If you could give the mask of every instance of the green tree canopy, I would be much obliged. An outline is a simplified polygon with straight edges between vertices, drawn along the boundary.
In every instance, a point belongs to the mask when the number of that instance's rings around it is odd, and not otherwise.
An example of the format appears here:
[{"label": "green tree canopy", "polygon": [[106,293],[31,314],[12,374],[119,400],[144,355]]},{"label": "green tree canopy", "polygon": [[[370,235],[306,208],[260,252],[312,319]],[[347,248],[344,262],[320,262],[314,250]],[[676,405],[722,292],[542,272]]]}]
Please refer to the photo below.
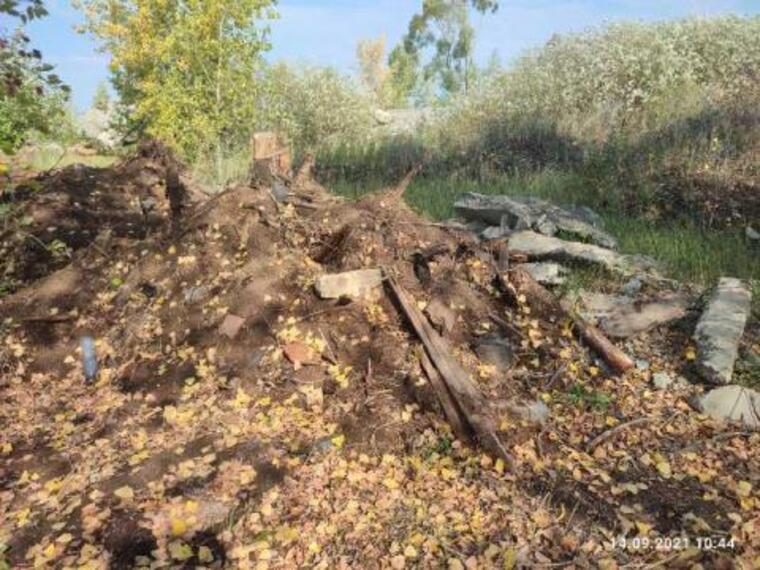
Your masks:
[{"label": "green tree canopy", "polygon": [[107,86],[105,82],[100,82],[97,87],[92,102],[92,108],[96,109],[103,112],[108,112],[111,104],[110,97]]},{"label": "green tree canopy", "polygon": [[80,0],[78,4],[86,16],[85,29],[102,41],[104,50],[110,52],[113,82],[122,102],[129,107],[133,119],[143,125],[146,132],[179,150],[184,157],[192,160],[209,151],[216,152],[220,160],[224,145],[240,142],[233,138],[248,137],[253,126],[257,87],[256,72],[263,62],[261,56],[270,46],[267,37],[268,27],[261,23],[277,16],[273,8],[274,0]]},{"label": "green tree canopy", "polygon": [[34,19],[45,16],[47,12],[41,0],[0,0],[0,16],[4,16],[4,22],[15,21],[18,25],[12,30],[0,28],[0,150],[6,153],[14,153],[25,141],[32,130],[46,131],[55,117],[62,113],[68,94],[68,89],[53,71],[53,66],[44,62],[40,51],[31,47],[29,38],[23,31],[23,25]]},{"label": "green tree canopy", "polygon": [[475,37],[475,32],[470,22],[470,9],[482,13],[494,13],[498,8],[498,2],[494,0],[423,0],[422,11],[412,17],[407,32],[400,43],[390,54],[389,61],[396,90],[409,94],[420,80],[435,83],[440,90],[449,94],[467,90],[474,76],[473,54]]}]

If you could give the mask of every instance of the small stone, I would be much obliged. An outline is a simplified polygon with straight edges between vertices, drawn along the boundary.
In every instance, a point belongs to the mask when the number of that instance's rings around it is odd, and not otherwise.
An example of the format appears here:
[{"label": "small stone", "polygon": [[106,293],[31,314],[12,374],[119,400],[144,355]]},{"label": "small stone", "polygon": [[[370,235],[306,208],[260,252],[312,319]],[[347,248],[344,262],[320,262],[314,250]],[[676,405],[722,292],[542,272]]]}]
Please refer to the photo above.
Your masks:
[{"label": "small stone", "polygon": [[185,302],[190,303],[196,303],[202,301],[208,297],[208,291],[207,287],[203,286],[192,286],[187,288],[183,291],[183,295]]},{"label": "small stone", "polygon": [[290,192],[286,185],[276,179],[273,184],[271,190],[274,197],[276,201],[282,203],[286,202],[290,196]]},{"label": "small stone", "polygon": [[232,340],[237,336],[245,321],[245,319],[237,315],[231,314],[227,314],[219,329],[219,334],[226,336]]},{"label": "small stone", "polygon": [[756,231],[752,226],[747,226],[745,232],[746,237],[749,241],[753,241],[756,242],[760,241],[760,232]]},{"label": "small stone", "polygon": [[638,277],[634,277],[631,279],[622,286],[620,290],[621,294],[629,297],[633,297],[641,291],[643,285],[642,280]]},{"label": "small stone", "polygon": [[654,374],[653,379],[653,384],[657,389],[664,390],[670,387],[674,382],[673,378],[667,373],[663,372],[659,372]]},{"label": "small stone", "polygon": [[583,317],[596,322],[602,330],[610,336],[616,338],[628,338],[685,316],[689,303],[685,296],[676,294],[661,294],[659,298],[647,303],[639,303],[627,296],[611,295],[580,290],[575,298],[568,301],[572,306],[580,305],[580,312]]},{"label": "small stone", "polygon": [[724,421],[737,422],[751,428],[760,428],[760,393],[751,389],[736,385],[729,385],[714,389],[698,398],[692,402],[695,408],[715,419]]},{"label": "small stone", "polygon": [[566,280],[567,269],[560,264],[547,262],[545,263],[526,263],[519,266],[526,270],[533,278],[537,282],[544,285],[562,285]]},{"label": "small stone", "polygon": [[390,124],[393,120],[393,116],[389,112],[382,109],[377,109],[373,112],[373,116],[378,125],[386,125]]},{"label": "small stone", "polygon": [[509,228],[506,229],[499,226],[490,226],[485,229],[480,233],[480,237],[484,240],[497,240],[509,236],[512,232]]},{"label": "small stone", "polygon": [[424,311],[430,321],[438,332],[445,335],[451,332],[456,324],[457,314],[439,298],[436,297],[427,305]]},{"label": "small stone", "polygon": [[637,359],[635,362],[636,369],[642,371],[644,371],[649,370],[650,366],[650,362],[644,359]]},{"label": "small stone", "polygon": [[544,425],[548,420],[550,415],[550,411],[547,405],[542,400],[535,400],[535,401],[524,403],[509,403],[506,408],[513,414],[526,421]]},{"label": "small stone", "polygon": [[494,366],[498,374],[505,374],[511,367],[514,360],[514,352],[511,343],[502,337],[494,336],[488,336],[479,340],[475,348],[475,351],[479,359],[484,363],[488,365]]},{"label": "small stone", "polygon": [[323,275],[317,279],[315,286],[318,295],[324,299],[337,299],[342,297],[359,298],[366,296],[373,289],[380,286],[382,282],[382,272],[378,269],[364,269],[335,274]]}]

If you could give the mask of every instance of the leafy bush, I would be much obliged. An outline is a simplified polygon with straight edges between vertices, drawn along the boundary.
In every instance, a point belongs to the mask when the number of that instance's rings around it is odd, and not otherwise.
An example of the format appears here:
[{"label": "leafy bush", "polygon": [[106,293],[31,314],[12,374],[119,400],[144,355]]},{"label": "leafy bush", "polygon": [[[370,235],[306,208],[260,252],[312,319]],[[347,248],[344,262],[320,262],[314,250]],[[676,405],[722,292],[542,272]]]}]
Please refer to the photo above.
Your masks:
[{"label": "leafy bush", "polygon": [[263,77],[262,95],[259,102],[262,127],[273,129],[285,134],[297,152],[314,151],[318,148],[338,144],[344,141],[360,144],[366,140],[372,121],[371,101],[350,80],[331,68],[306,67],[297,69],[283,64],[276,64],[267,69]]},{"label": "leafy bush", "polygon": [[444,143],[482,144],[496,132],[503,141],[527,129],[549,131],[556,137],[568,139],[574,144],[599,145],[640,136],[660,130],[673,139],[673,126],[711,110],[733,111],[755,109],[760,99],[760,17],[749,18],[728,17],[719,19],[650,23],[620,23],[578,34],[554,37],[544,47],[522,57],[512,69],[495,75],[475,93],[461,99],[452,108],[439,135]]}]

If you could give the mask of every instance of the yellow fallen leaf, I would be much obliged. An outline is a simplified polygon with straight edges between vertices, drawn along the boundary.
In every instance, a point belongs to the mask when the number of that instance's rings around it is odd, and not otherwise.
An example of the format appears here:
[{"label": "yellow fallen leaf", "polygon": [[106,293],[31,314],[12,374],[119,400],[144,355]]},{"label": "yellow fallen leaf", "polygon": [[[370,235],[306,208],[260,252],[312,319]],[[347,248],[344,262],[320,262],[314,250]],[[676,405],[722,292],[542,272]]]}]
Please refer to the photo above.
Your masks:
[{"label": "yellow fallen leaf", "polygon": [[198,551],[198,558],[199,562],[206,564],[212,563],[214,561],[214,557],[212,552],[209,547],[205,546],[201,546]]},{"label": "yellow fallen leaf", "polygon": [[636,523],[635,523],[640,535],[648,535],[651,531],[653,527],[650,525],[642,521],[636,521]]},{"label": "yellow fallen leaf", "polygon": [[178,518],[172,518],[170,523],[172,536],[173,535],[177,537],[181,536],[187,532],[188,526],[185,520]]},{"label": "yellow fallen leaf", "polygon": [[670,464],[666,461],[660,461],[655,465],[658,471],[662,477],[667,479],[671,477],[672,471]]},{"label": "yellow fallen leaf", "polygon": [[29,523],[29,519],[31,512],[30,508],[26,508],[22,510],[17,512],[13,515],[16,517],[17,522],[17,526],[20,528],[25,526]]},{"label": "yellow fallen leaf", "polygon": [[193,551],[188,545],[181,541],[174,541],[168,544],[168,551],[172,559],[176,560],[181,561],[187,560],[193,556]]},{"label": "yellow fallen leaf", "polygon": [[47,558],[49,559],[54,557],[55,555],[55,545],[51,542],[43,551],[43,555]]},{"label": "yellow fallen leaf", "polygon": [[512,570],[516,567],[517,559],[517,552],[513,547],[505,551],[503,561],[503,570]]},{"label": "yellow fallen leaf", "polygon": [[0,446],[0,454],[4,455],[8,455],[13,451],[13,447],[11,443],[10,442],[6,442],[1,445]]},{"label": "yellow fallen leaf", "polygon": [[114,495],[121,499],[125,501],[131,501],[134,497],[134,492],[132,488],[128,486],[123,486],[114,491]]},{"label": "yellow fallen leaf", "polygon": [[752,490],[752,486],[749,482],[745,481],[740,481],[737,486],[736,493],[738,496],[744,498],[749,497]]},{"label": "yellow fallen leaf", "polygon": [[341,434],[335,436],[331,438],[331,444],[338,449],[342,448],[345,442],[345,435]]}]

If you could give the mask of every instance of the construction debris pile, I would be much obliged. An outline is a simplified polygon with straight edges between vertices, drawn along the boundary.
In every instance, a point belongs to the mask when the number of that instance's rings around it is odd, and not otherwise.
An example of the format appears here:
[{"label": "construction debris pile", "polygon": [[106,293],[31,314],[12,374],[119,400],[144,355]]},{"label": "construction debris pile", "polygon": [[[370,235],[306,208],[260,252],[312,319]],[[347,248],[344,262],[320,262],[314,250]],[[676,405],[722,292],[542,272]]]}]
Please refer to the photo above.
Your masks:
[{"label": "construction debris pile", "polygon": [[[663,563],[669,567],[751,565],[760,548],[760,473],[755,392],[730,383],[735,359],[758,350],[757,324],[750,322],[747,289],[731,279],[721,283],[702,314],[698,299],[685,290],[671,290],[642,260],[616,253],[614,239],[574,213],[529,200],[517,217],[489,216],[487,242],[462,224],[431,224],[408,209],[401,199],[413,173],[398,186],[349,203],[336,198],[311,178],[309,160],[292,179],[281,156],[268,183],[234,187],[208,199],[184,179],[169,156],[147,153],[109,171],[71,166],[2,198],[14,205],[4,230],[2,270],[10,291],[0,299],[0,565],[71,567],[406,568],[509,568],[551,564],[581,568]],[[597,263],[627,279],[614,295],[578,291],[575,298],[550,290],[570,268],[540,266],[544,261]],[[632,539],[668,542],[671,548],[644,548]],[[480,217],[475,197],[470,196],[466,219]],[[702,380],[729,385],[705,391]]]}]

